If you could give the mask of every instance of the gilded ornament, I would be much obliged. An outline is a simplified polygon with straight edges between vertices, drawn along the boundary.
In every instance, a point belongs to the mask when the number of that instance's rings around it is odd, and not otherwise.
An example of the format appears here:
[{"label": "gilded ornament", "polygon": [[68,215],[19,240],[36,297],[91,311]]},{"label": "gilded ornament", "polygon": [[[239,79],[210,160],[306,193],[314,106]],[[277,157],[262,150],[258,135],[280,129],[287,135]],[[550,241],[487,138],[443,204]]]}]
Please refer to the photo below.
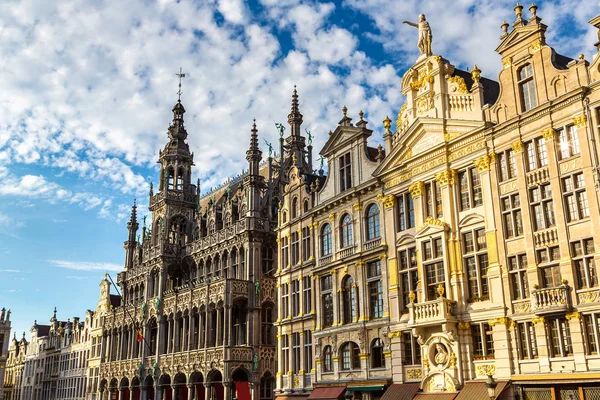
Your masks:
[{"label": "gilded ornament", "polygon": [[510,325],[510,321],[509,318],[505,317],[500,317],[498,318],[490,319],[488,322],[489,326],[492,327],[496,326],[497,325],[504,325],[508,327]]},{"label": "gilded ornament", "polygon": [[479,173],[483,173],[484,172],[489,171],[490,165],[490,157],[489,155],[485,155],[473,161],[474,165],[476,166]]},{"label": "gilded ornament", "polygon": [[440,298],[443,298],[445,290],[443,284],[439,284],[436,290],[437,293]]},{"label": "gilded ornament", "polygon": [[587,123],[587,118],[585,113],[583,113],[579,115],[574,117],[573,119],[573,123],[579,128],[585,127]]},{"label": "gilded ornament", "polygon": [[386,209],[389,209],[393,208],[395,204],[396,198],[394,195],[391,194],[386,196],[385,197],[383,200],[383,204]]},{"label": "gilded ornament", "polygon": [[465,94],[469,93],[468,89],[465,82],[463,78],[457,75],[456,76],[452,76],[447,78],[446,80],[450,83],[454,83],[457,85],[457,89],[458,93],[462,93]]},{"label": "gilded ornament", "polygon": [[434,82],[434,78],[432,74],[428,71],[423,70],[419,75],[419,79],[415,81],[410,82],[411,89],[414,90],[418,90],[423,87],[425,87],[428,82],[430,84]]},{"label": "gilded ornament", "polygon": [[553,128],[549,128],[542,131],[542,135],[545,140],[546,141],[550,141],[554,140],[555,134],[555,132]]},{"label": "gilded ornament", "polygon": [[567,320],[576,319],[580,319],[581,315],[580,312],[570,312],[572,313],[567,313],[566,312],[565,317]]},{"label": "gilded ornament", "polygon": [[415,302],[416,298],[416,294],[414,290],[412,290],[409,292],[409,296],[408,296],[411,303],[412,305]]},{"label": "gilded ornament", "polygon": [[450,357],[449,366],[453,368],[457,366],[456,365],[457,358],[455,354],[456,353],[451,353]]},{"label": "gilded ornament", "polygon": [[396,133],[402,132],[404,130],[405,126],[405,122],[403,118],[404,112],[405,112],[407,107],[407,103],[404,103],[399,112],[397,117],[396,126]]},{"label": "gilded ornament", "polygon": [[400,331],[390,331],[388,334],[388,338],[392,339],[393,338],[400,338],[402,336],[402,332]]},{"label": "gilded ornament", "polygon": [[461,330],[469,330],[470,328],[470,323],[468,322],[459,322],[458,325],[458,329]]},{"label": "gilded ornament", "polygon": [[510,68],[508,67],[512,66],[513,60],[513,58],[509,56],[510,57],[507,57],[502,60],[502,65],[503,63],[504,68]]},{"label": "gilded ornament", "polygon": [[534,324],[542,323],[543,325],[545,322],[545,318],[541,316],[539,317],[534,317],[531,322]]},{"label": "gilded ornament", "polygon": [[391,127],[391,121],[389,117],[389,116],[386,115],[385,119],[383,121],[383,125],[386,133],[391,133],[390,129]]},{"label": "gilded ornament", "polygon": [[539,39],[530,45],[530,50],[531,48],[532,52],[536,52],[540,50],[542,46],[542,41]]},{"label": "gilded ornament", "polygon": [[448,225],[445,222],[438,219],[436,219],[431,216],[427,216],[427,217],[423,225],[424,226],[432,225],[435,226],[439,226],[444,228]]},{"label": "gilded ornament", "polygon": [[435,178],[439,185],[442,186],[451,185],[455,183],[456,171],[454,170],[446,170],[435,175]]},{"label": "gilded ornament", "polygon": [[419,197],[423,194],[424,188],[424,183],[421,181],[417,181],[409,186],[409,191],[413,199]]},{"label": "gilded ornament", "polygon": [[422,377],[422,370],[419,368],[410,368],[406,370],[407,378],[410,379],[421,379]]},{"label": "gilded ornament", "polygon": [[358,211],[362,210],[363,206],[363,203],[359,201],[359,202],[354,203],[353,206],[354,210]]},{"label": "gilded ornament", "polygon": [[329,216],[329,220],[333,222],[335,219],[336,215],[335,213],[331,213]]},{"label": "gilded ornament", "polygon": [[476,374],[479,376],[483,376],[494,375],[496,371],[496,369],[495,364],[480,364],[476,366]]},{"label": "gilded ornament", "polygon": [[417,110],[419,113],[423,113],[431,109],[434,105],[433,100],[433,96],[434,96],[433,92],[429,92],[424,95],[418,98],[416,102]]},{"label": "gilded ornament", "polygon": [[512,143],[511,145],[514,152],[514,153],[518,153],[522,152],[523,148],[523,142],[519,140],[517,141]]},{"label": "gilded ornament", "polygon": [[471,76],[473,80],[474,84],[474,86],[478,85],[479,82],[481,78],[481,71],[476,64],[471,72]]}]

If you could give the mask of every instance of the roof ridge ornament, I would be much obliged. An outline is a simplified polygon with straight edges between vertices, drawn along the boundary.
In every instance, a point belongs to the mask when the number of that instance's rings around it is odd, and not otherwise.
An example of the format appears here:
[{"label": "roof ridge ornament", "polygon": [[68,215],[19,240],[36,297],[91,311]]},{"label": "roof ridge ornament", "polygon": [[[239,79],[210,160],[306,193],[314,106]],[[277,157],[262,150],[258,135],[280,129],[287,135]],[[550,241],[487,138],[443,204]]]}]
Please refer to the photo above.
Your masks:
[{"label": "roof ridge ornament", "polygon": [[179,82],[178,87],[179,89],[177,93],[178,95],[178,102],[181,102],[181,98],[182,90],[181,92],[182,84],[182,77],[183,79],[186,75],[186,74],[182,72],[182,67],[179,68],[179,73],[178,73],[175,75],[179,77]]}]

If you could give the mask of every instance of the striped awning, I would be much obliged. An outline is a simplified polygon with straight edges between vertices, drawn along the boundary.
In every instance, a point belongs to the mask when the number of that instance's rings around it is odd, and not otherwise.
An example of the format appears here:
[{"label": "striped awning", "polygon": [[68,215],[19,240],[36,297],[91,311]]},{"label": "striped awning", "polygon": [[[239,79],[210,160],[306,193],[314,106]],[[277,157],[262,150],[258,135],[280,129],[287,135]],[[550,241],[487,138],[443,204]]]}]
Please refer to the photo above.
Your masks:
[{"label": "striped awning", "polygon": [[459,394],[457,393],[421,393],[416,395],[413,399],[414,400],[453,400]]},{"label": "striped awning", "polygon": [[412,400],[414,396],[419,389],[419,383],[410,383],[408,384],[393,384],[386,390],[380,400]]},{"label": "striped awning", "polygon": [[[487,388],[484,382],[478,381],[476,382],[467,382],[463,388],[456,397],[455,400],[466,400],[481,399],[485,399],[489,398]],[[498,381],[495,390],[495,398],[498,398],[499,396],[506,387],[508,385],[508,381]]]}]

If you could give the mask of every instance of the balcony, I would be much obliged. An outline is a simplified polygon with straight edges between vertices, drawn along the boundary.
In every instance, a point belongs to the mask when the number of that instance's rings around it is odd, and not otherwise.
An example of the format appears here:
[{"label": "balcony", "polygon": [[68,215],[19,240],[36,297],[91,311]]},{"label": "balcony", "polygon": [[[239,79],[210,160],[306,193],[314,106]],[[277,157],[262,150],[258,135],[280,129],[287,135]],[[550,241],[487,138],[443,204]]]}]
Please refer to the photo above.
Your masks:
[{"label": "balcony", "polygon": [[550,177],[549,168],[545,167],[546,168],[540,168],[532,171],[526,174],[526,181],[529,186],[539,185],[540,184],[549,181]]},{"label": "balcony", "polygon": [[337,259],[340,260],[344,258],[348,257],[354,254],[355,252],[355,247],[353,246],[351,247],[345,248],[337,252]]},{"label": "balcony", "polygon": [[562,286],[551,288],[545,288],[537,289],[532,292],[532,302],[531,307],[534,314],[541,315],[569,310],[571,308],[569,294],[569,288],[566,284],[560,285]]},{"label": "balcony", "polygon": [[364,243],[364,250],[367,251],[374,249],[380,246],[381,242],[381,238],[377,238],[372,240],[371,240]]},{"label": "balcony", "polygon": [[558,235],[557,228],[555,227],[535,232],[534,233],[534,241],[536,247],[546,247],[558,243]]},{"label": "balcony", "polygon": [[333,258],[333,256],[332,255],[328,255],[320,258],[319,261],[320,266],[324,266],[329,264],[332,262]]},{"label": "balcony", "polygon": [[414,326],[432,326],[453,321],[455,321],[455,318],[452,314],[454,306],[456,302],[450,300],[443,297],[441,297],[435,300],[419,303],[413,303],[408,305],[409,311],[409,319],[408,324]]}]

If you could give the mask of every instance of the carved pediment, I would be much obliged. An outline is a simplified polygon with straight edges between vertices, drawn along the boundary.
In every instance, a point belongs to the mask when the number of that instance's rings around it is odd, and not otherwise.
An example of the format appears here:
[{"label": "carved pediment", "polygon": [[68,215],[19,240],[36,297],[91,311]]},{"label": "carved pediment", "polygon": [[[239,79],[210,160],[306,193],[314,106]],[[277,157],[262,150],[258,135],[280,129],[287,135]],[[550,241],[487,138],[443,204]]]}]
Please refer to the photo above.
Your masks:
[{"label": "carved pediment", "polygon": [[415,238],[420,238],[426,236],[433,235],[445,232],[448,228],[447,224],[442,221],[428,217],[425,223],[420,227],[415,235]]},{"label": "carved pediment", "polygon": [[406,234],[402,236],[397,240],[396,245],[399,247],[403,246],[412,245],[415,243],[415,236],[408,234]]},{"label": "carved pediment", "polygon": [[464,227],[477,224],[482,223],[486,220],[484,218],[481,214],[472,213],[462,218],[459,222],[459,227]]},{"label": "carved pediment", "polygon": [[508,34],[497,48],[495,51],[501,54],[512,47],[519,45],[529,45],[537,39],[543,39],[543,34],[548,26],[541,24],[532,24],[515,29]]}]

